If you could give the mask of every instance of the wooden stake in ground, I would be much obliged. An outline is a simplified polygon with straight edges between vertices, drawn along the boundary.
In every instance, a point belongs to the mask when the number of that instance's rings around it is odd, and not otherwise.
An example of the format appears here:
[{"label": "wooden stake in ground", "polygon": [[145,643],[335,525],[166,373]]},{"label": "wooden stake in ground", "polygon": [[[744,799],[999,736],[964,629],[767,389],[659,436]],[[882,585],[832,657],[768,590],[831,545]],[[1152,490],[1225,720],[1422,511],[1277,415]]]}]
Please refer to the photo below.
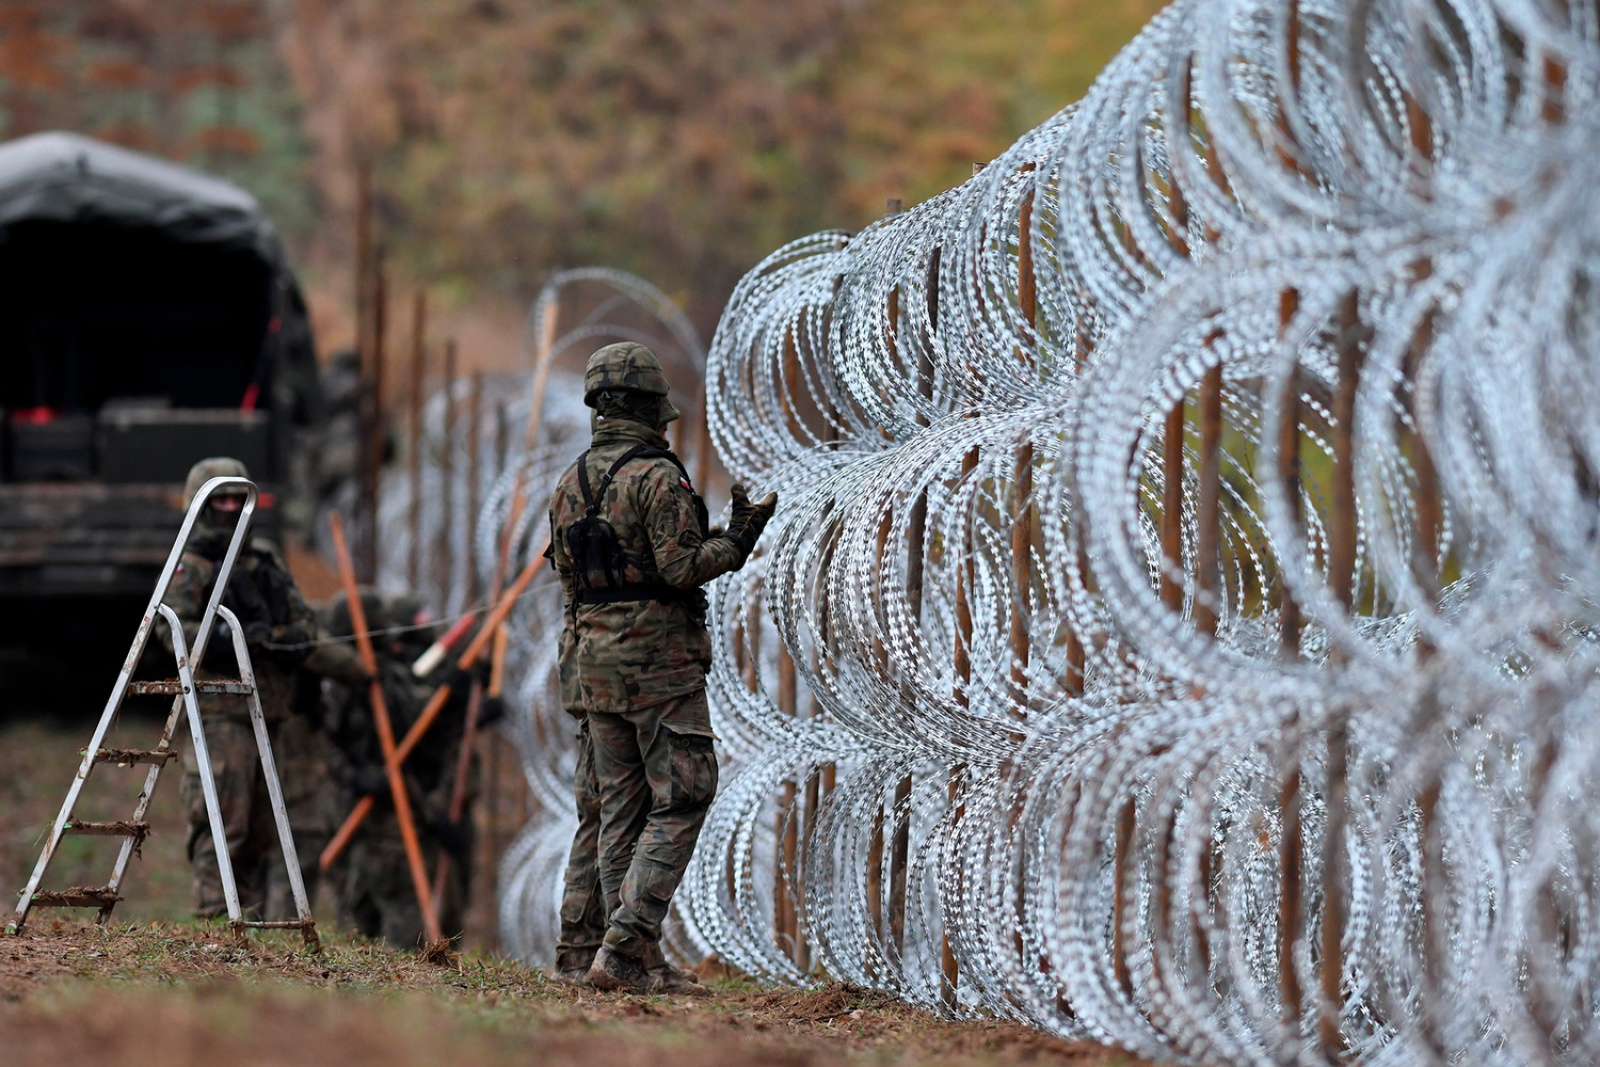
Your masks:
[{"label": "wooden stake in ground", "polygon": [[[331,530],[359,654],[366,669],[373,676],[369,690],[373,717],[385,759],[386,771],[410,871],[423,920],[425,935],[429,943],[443,940],[434,909],[400,760],[395,757],[396,745],[379,674],[378,665],[370,640],[341,517],[335,512],[331,518]],[[370,806],[371,796],[364,799]]]},{"label": "wooden stake in ground", "polygon": [[411,365],[407,392],[408,424],[408,475],[409,493],[408,516],[409,552],[407,563],[407,581],[411,589],[418,589],[421,559],[420,522],[422,487],[422,406],[426,358],[426,330],[427,308],[425,291],[420,288],[414,293]]},{"label": "wooden stake in ground", "polygon": [[454,339],[445,342],[442,398],[444,403],[442,441],[439,465],[440,471],[441,522],[437,531],[434,564],[439,583],[438,602],[441,612],[448,612],[455,567],[453,534],[457,509],[454,497],[454,474],[456,411],[454,392],[457,364],[457,353]]}]

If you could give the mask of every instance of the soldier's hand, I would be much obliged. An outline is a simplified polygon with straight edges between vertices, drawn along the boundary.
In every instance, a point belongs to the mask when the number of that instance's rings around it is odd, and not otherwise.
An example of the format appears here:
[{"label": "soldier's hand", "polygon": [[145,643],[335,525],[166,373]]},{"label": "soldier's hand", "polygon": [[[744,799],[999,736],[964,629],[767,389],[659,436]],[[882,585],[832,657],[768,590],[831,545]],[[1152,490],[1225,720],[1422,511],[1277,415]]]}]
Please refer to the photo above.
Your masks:
[{"label": "soldier's hand", "polygon": [[297,669],[305,663],[312,649],[310,634],[300,626],[290,623],[271,627],[262,646],[268,656],[275,662],[291,670]]},{"label": "soldier's hand", "polygon": [[757,502],[750,501],[747,489],[741,484],[735,484],[731,489],[732,501],[731,514],[727,534],[739,547],[741,554],[741,564],[748,558],[770,519],[775,512],[778,500],[777,492],[770,492]]},{"label": "soldier's hand", "polygon": [[753,510],[754,506],[749,499],[747,488],[741,483],[735,483],[731,489],[731,499],[730,520],[728,526],[729,533],[742,528],[747,522]]},{"label": "soldier's hand", "polygon": [[490,726],[504,717],[506,709],[503,697],[485,695],[480,705],[479,714],[479,726]]},{"label": "soldier's hand", "polygon": [[253,621],[243,624],[243,632],[245,640],[248,645],[258,649],[264,647],[272,638],[272,628],[270,624],[262,621]]},{"label": "soldier's hand", "polygon": [[310,634],[299,625],[291,623],[273,627],[269,635],[271,643],[276,646],[278,651],[295,652],[306,652],[311,642]]},{"label": "soldier's hand", "polygon": [[430,828],[440,847],[461,865],[465,866],[470,858],[470,838],[463,825],[453,821],[441,814],[432,824]]},{"label": "soldier's hand", "polygon": [[454,694],[465,695],[475,682],[487,687],[493,663],[486,657],[479,660],[472,668],[463,669],[453,662],[444,673],[443,684],[449,685]]}]

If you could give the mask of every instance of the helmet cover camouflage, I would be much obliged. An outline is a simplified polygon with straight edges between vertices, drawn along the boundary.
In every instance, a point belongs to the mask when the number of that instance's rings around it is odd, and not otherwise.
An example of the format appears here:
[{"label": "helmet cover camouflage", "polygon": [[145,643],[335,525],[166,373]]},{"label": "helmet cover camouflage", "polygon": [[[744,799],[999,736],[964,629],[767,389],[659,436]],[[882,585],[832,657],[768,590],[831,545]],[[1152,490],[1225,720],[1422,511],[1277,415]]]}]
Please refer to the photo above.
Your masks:
[{"label": "helmet cover camouflage", "polygon": [[669,392],[669,386],[657,357],[645,346],[630,341],[605,346],[593,353],[587,361],[584,377],[584,401],[587,406],[596,407],[596,395],[603,391],[616,389],[629,390],[665,397]]},{"label": "helmet cover camouflage", "polygon": [[[211,457],[200,461],[193,465],[187,475],[184,490],[184,507],[190,506],[202,486],[213,478],[222,477],[249,478],[248,471],[241,461],[228,457]],[[231,491],[222,495],[245,495],[243,488]]]},{"label": "helmet cover camouflage", "polygon": [[[354,628],[346,595],[342,592],[332,597],[322,612],[325,626],[331,636],[342,638],[353,636]],[[370,587],[362,587],[360,591],[361,603],[368,632],[388,629],[392,624],[382,597]]]},{"label": "helmet cover camouflage", "polygon": [[421,599],[414,593],[407,592],[388,596],[384,603],[384,611],[393,624],[399,626],[410,626],[426,624],[431,621],[427,616],[426,608]]}]

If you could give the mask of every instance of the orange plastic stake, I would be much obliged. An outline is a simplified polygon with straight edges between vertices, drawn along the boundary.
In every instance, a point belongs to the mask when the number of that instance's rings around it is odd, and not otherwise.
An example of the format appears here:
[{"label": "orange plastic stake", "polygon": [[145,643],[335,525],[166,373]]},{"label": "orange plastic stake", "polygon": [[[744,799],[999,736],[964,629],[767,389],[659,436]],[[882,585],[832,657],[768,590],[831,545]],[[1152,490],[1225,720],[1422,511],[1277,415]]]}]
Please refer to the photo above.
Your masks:
[{"label": "orange plastic stake", "polygon": [[395,757],[396,745],[369,633],[340,516],[335,512],[331,518],[331,530],[359,654],[366,669],[373,676],[370,685],[370,697],[373,716],[386,764],[386,771],[405,850],[428,941],[437,942],[443,938],[433,906],[425,867],[399,759]]},{"label": "orange plastic stake", "polygon": [[[465,672],[474,666],[525,590],[546,561],[542,548],[526,566],[517,579],[491,612],[477,635],[457,661],[457,666]],[[444,684],[436,691],[419,717],[396,747],[390,763],[396,768],[402,765],[449,701],[452,690],[450,684]],[[372,797],[364,797],[355,806],[322,854],[319,862],[321,870],[326,871],[335,863],[374,806]]]}]

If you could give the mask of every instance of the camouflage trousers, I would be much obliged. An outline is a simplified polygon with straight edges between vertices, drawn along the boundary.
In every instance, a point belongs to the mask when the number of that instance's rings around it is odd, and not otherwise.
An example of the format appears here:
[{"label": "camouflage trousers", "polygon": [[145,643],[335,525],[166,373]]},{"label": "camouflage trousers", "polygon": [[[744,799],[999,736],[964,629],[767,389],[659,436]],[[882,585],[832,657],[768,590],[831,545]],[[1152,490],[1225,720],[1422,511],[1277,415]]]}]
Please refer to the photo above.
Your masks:
[{"label": "camouflage trousers", "polygon": [[[341,922],[367,937],[380,937],[395,949],[418,949],[424,942],[425,928],[398,822],[392,810],[374,811],[341,862],[342,872],[335,877]],[[468,891],[467,874],[460,863],[452,861],[439,905],[440,929],[447,938],[458,939],[462,932],[464,910]],[[422,858],[431,882],[442,851],[430,835],[419,827]],[[470,828],[470,810],[461,821]],[[471,855],[469,838],[467,855]]]},{"label": "camouflage trousers", "polygon": [[[276,851],[277,833],[251,724],[232,718],[211,717],[203,722],[226,840],[241,907],[248,917],[260,917],[268,858]],[[192,893],[196,915],[203,917],[226,915],[226,901],[192,739],[185,747],[180,791],[189,822],[187,848],[192,874]]]},{"label": "camouflage trousers", "polygon": [[601,816],[601,797],[594,766],[593,743],[586,718],[579,729],[574,791],[578,820],[578,825],[565,874],[560,914],[560,932],[557,946],[556,967],[558,971],[587,970],[604,938],[607,929],[605,902],[599,880],[599,847]]},{"label": "camouflage trousers", "polygon": [[644,960],[648,967],[659,958],[661,927],[692,854],[718,783],[718,769],[705,690],[699,690],[648,709],[625,713],[589,713],[588,720],[601,807],[598,845],[600,881],[608,922],[603,942],[621,955]]},{"label": "camouflage trousers", "polygon": [[[320,882],[320,857],[342,820],[336,770],[339,754],[331,739],[303,716],[293,716],[283,723],[271,740],[307,899],[314,911]],[[275,838],[266,871],[265,914],[269,921],[293,920],[298,917],[281,850]]]},{"label": "camouflage trousers", "polygon": [[[265,871],[264,902],[264,915],[270,921],[287,921],[299,918],[282,853],[275,840]],[[308,905],[316,915],[317,897],[321,884],[320,856],[332,839],[332,833],[314,833],[291,827]]]}]

